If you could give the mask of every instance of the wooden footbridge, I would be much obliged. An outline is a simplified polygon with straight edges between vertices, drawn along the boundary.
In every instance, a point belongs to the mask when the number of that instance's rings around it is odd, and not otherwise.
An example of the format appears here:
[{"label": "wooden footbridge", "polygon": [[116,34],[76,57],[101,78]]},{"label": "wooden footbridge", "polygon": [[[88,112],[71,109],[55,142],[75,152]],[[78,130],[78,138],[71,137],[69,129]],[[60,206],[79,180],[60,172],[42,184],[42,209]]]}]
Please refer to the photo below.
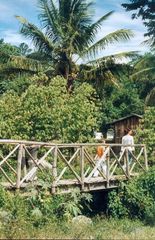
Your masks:
[{"label": "wooden footbridge", "polygon": [[[123,146],[123,150],[120,155],[121,144],[102,144],[105,147],[104,157],[106,166],[106,173],[100,167],[103,160],[97,163],[94,160],[97,146],[101,144],[91,143],[92,144],[87,143],[83,144],[82,143],[70,144],[59,144],[40,142],[9,140],[0,140],[0,185],[1,185],[10,189],[21,189],[31,187],[46,187],[51,190],[52,194],[70,192],[74,189],[79,189],[86,192],[91,191],[108,189],[118,187],[121,182],[129,179],[140,174],[140,173],[148,170],[148,166],[146,150],[146,146],[141,144],[134,145],[135,149],[134,153],[131,153],[132,157],[132,161],[129,165],[128,156],[128,146]],[[94,178],[94,174],[98,169],[98,176]]]}]

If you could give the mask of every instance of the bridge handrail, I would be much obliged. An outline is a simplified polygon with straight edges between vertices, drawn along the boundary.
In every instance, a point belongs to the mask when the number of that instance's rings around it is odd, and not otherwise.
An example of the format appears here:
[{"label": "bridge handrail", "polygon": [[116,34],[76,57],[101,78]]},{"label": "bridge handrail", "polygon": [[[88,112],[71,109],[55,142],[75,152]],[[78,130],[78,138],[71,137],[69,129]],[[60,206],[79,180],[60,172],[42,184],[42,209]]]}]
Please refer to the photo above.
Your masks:
[{"label": "bridge handrail", "polygon": [[[110,186],[110,181],[112,182],[114,177],[118,174],[117,168],[119,168],[123,178],[128,179],[135,173],[135,166],[137,166],[143,171],[147,171],[148,167],[146,148],[146,144],[141,144],[127,145],[118,143],[107,143],[103,144],[99,143],[60,143],[46,142],[30,141],[22,140],[4,139],[0,139],[0,146],[2,146],[0,153],[0,173],[7,179],[11,186],[18,189],[20,188],[34,177],[37,172],[45,170],[48,165],[49,170],[53,180],[51,184],[53,193],[55,193],[57,188],[63,180],[67,182],[66,175],[66,171],[70,170],[75,179],[72,178],[72,182],[80,185],[81,189],[84,190],[91,181],[94,176],[94,172],[97,170],[102,178],[101,182],[105,183],[107,187]],[[106,174],[102,171],[94,160],[95,148],[100,145],[105,146],[106,159],[107,167]],[[129,166],[128,146],[135,146],[135,153],[131,153],[133,161],[132,166]],[[25,153],[33,164],[32,169],[26,169],[26,162]],[[34,157],[30,150],[39,149],[39,156]],[[78,158],[78,172],[74,167],[74,163]],[[63,169],[59,168],[60,165],[58,164],[60,161],[63,162]],[[10,175],[5,171],[7,166],[12,175]],[[116,150],[116,149],[124,147],[122,152]],[[71,152],[71,155],[66,155],[66,151],[63,150],[67,150],[68,153]],[[12,164],[12,158],[15,164],[16,161],[16,166]],[[98,163],[102,163],[105,161],[103,159]],[[125,164],[125,170],[123,167],[123,161]],[[16,179],[12,177],[14,175]],[[2,167],[5,165],[5,168]],[[89,168],[87,172],[87,168]]]},{"label": "bridge handrail", "polygon": [[30,141],[24,140],[20,140],[4,139],[0,139],[0,144],[14,144],[12,145],[17,144],[22,144],[29,145],[50,146],[67,147],[71,147],[88,146],[100,146],[98,145],[108,146],[115,147],[113,146],[119,147],[123,146],[128,147],[128,146],[143,147],[146,145],[144,144],[139,144],[129,145],[118,143],[94,143],[96,142],[92,143],[60,143],[46,142]]}]

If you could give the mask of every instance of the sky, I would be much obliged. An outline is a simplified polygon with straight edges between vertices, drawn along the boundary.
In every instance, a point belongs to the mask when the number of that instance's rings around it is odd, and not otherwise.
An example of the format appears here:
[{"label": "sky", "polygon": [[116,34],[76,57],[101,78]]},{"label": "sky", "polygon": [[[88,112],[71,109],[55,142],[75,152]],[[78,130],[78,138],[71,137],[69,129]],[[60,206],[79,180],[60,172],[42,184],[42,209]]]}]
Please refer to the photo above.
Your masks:
[{"label": "sky", "polygon": [[[104,15],[110,11],[114,10],[114,14],[107,19],[99,32],[96,37],[96,41],[103,37],[107,34],[111,32],[115,31],[119,29],[130,29],[134,32],[135,36],[127,42],[122,42],[117,44],[111,45],[105,49],[103,55],[107,55],[121,52],[126,51],[138,51],[141,53],[147,52],[149,49],[143,44],[144,38],[143,36],[146,31],[146,29],[142,23],[141,19],[133,20],[131,18],[131,12],[126,12],[124,8],[121,5],[121,3],[129,2],[126,0],[95,0],[95,9],[94,22],[100,17]],[[3,38],[5,42],[13,44],[18,46],[22,42],[28,43],[30,47],[33,47],[32,43],[24,37],[19,33],[20,25],[15,17],[17,15],[24,17],[30,22],[35,24],[39,27],[37,0],[0,0],[0,39]]]}]

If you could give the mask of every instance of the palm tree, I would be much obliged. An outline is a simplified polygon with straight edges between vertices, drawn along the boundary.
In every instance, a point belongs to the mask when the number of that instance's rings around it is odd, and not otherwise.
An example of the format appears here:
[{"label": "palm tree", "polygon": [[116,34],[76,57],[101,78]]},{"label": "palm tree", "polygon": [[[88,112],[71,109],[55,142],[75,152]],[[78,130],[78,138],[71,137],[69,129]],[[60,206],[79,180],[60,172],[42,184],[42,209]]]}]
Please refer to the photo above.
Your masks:
[{"label": "palm tree", "polygon": [[26,72],[37,72],[42,70],[43,68],[42,64],[40,62],[30,58],[28,59],[27,60],[28,54],[32,53],[31,52],[31,49],[29,49],[28,45],[24,43],[20,43],[19,47],[7,43],[6,44],[2,38],[0,41],[0,74],[2,74],[6,72],[8,74],[12,74],[12,72],[16,73],[25,71]]},{"label": "palm tree", "polygon": [[26,56],[32,52],[32,48],[31,50],[28,45],[25,43],[21,43],[19,46],[19,50],[21,55],[24,56]]},{"label": "palm tree", "polygon": [[139,57],[134,66],[134,71],[132,75],[132,79],[136,82],[138,83],[140,90],[142,99],[143,98],[145,98],[145,104],[150,106],[154,106],[155,102],[155,62],[155,58],[154,54],[148,53],[147,53],[143,56]]},{"label": "palm tree", "polygon": [[38,61],[32,59],[28,59],[25,55],[29,53],[30,53],[30,49],[28,47],[25,43],[21,43],[19,47],[11,45],[12,44],[7,43],[6,44],[2,38],[0,41],[0,95],[4,93],[6,91],[14,88],[15,89],[23,90],[24,89],[31,83],[31,76],[35,73],[41,71],[43,71],[43,64],[42,64]]},{"label": "palm tree", "polygon": [[108,44],[113,44],[120,41],[128,41],[133,35],[132,31],[125,29],[121,29],[104,36],[99,41],[95,42],[96,35],[101,28],[103,22],[109,18],[112,15],[113,11],[110,12],[103,16],[95,22],[92,21],[94,15],[93,8],[93,3],[85,0],[58,0],[55,4],[53,0],[39,0],[39,7],[40,11],[39,18],[42,25],[42,30],[33,24],[28,22],[25,18],[18,16],[15,17],[20,21],[21,25],[20,32],[26,37],[32,40],[37,52],[42,55],[55,67],[55,74],[60,74],[69,80],[73,80],[76,76],[78,69],[76,63],[75,58],[87,58],[92,61],[86,63],[94,74],[99,69],[107,67],[109,62],[117,60],[123,57],[129,57],[136,53],[128,52],[123,53],[96,59],[98,53],[106,48]]}]

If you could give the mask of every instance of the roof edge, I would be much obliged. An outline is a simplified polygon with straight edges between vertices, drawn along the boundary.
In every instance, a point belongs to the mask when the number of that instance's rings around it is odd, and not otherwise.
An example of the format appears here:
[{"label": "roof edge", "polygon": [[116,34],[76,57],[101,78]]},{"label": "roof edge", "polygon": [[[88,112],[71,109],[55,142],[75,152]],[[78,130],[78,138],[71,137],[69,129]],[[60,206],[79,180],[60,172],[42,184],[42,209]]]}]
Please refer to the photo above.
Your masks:
[{"label": "roof edge", "polygon": [[138,117],[142,119],[143,117],[143,116],[138,114],[132,113],[126,116],[113,121],[107,124],[109,125],[113,124],[117,122],[121,121],[134,116]]}]

